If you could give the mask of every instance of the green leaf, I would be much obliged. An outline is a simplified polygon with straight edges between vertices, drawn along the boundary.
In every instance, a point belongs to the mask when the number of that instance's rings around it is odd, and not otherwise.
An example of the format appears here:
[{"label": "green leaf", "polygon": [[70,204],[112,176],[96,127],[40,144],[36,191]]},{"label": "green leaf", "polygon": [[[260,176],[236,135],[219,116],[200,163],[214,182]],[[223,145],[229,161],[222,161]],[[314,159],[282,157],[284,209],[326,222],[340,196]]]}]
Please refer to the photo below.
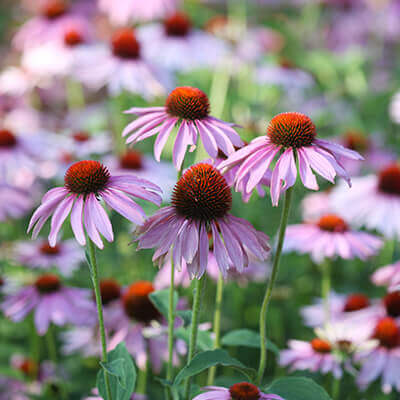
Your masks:
[{"label": "green leaf", "polygon": [[185,379],[196,375],[209,368],[213,366],[219,365],[232,367],[239,370],[241,372],[251,381],[255,375],[255,371],[252,369],[247,367],[238,360],[231,357],[225,350],[217,349],[203,352],[196,355],[189,364],[184,367],[177,375],[174,382],[174,386],[178,385]]},{"label": "green leaf", "polygon": [[97,376],[97,387],[101,396],[105,399],[107,399],[107,392],[105,382],[105,371],[107,371],[108,378],[110,383],[112,399],[115,400],[129,400],[134,390],[136,382],[136,370],[131,356],[128,352],[124,343],[120,343],[116,348],[108,353],[108,361],[105,363],[100,363],[102,367]]},{"label": "green leaf", "polygon": [[190,310],[178,310],[176,313],[177,316],[181,318],[185,327],[190,325],[191,324],[192,316],[192,311]]},{"label": "green leaf", "polygon": [[[222,345],[229,346],[240,346],[256,348],[260,348],[260,337],[259,333],[251,330],[245,329],[235,330],[230,332],[223,336],[221,341]],[[279,354],[279,348],[271,341],[267,340],[267,349],[271,351],[277,355]]]},{"label": "green leaf", "polygon": [[[213,340],[212,340],[210,332],[206,331],[199,330],[197,336],[197,349],[201,350],[202,351],[211,350],[213,347]],[[191,333],[189,328],[184,328],[182,327],[175,330],[174,333],[176,337],[183,340],[187,343],[189,344],[190,340]]]},{"label": "green leaf", "polygon": [[286,400],[332,400],[325,390],[325,389],[320,386],[312,380],[308,378],[296,377],[290,377],[286,378],[282,378],[275,381],[266,389],[269,393],[278,395],[282,397]]},{"label": "green leaf", "polygon": [[[169,305],[169,289],[165,289],[161,290],[152,292],[149,296],[151,301],[160,313],[168,320],[168,316],[169,312],[168,313]],[[176,306],[178,302],[178,295],[175,291],[174,294],[174,309],[176,309]]]}]

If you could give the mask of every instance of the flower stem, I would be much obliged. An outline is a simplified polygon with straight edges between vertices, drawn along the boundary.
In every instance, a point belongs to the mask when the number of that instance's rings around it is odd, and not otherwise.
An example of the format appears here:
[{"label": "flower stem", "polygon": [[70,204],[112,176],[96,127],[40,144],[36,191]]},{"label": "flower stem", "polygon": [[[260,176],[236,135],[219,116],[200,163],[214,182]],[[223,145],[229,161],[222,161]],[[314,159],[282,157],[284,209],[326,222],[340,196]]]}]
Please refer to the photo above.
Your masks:
[{"label": "flower stem", "polygon": [[284,205],[282,211],[277,244],[276,250],[273,262],[272,272],[268,284],[260,312],[259,326],[260,332],[260,360],[257,378],[258,385],[260,385],[265,371],[267,358],[266,339],[266,321],[267,311],[275,282],[277,277],[283,244],[287,225],[291,202],[293,189],[293,186],[286,190]]},{"label": "flower stem", "polygon": [[53,326],[50,324],[47,331],[45,336],[48,352],[48,354],[51,360],[54,364],[57,364],[57,353],[54,335],[53,332]]},{"label": "flower stem", "polygon": [[[174,282],[175,268],[172,255],[171,256],[171,265],[170,282],[169,297],[168,320],[168,356],[167,373],[167,377],[166,375],[168,381],[172,381],[174,376],[173,375],[173,357],[174,335],[175,309],[174,300]],[[167,397],[171,398],[170,392],[168,391]]]},{"label": "flower stem", "polygon": [[337,400],[340,393],[340,379],[333,377],[332,388],[332,400]]},{"label": "flower stem", "polygon": [[331,288],[331,284],[330,261],[327,257],[325,259],[321,266],[322,270],[322,283],[321,287],[322,291],[322,296],[324,307],[324,312],[325,324],[329,323],[330,315],[329,296]]},{"label": "flower stem", "polygon": [[[107,363],[107,351],[106,338],[104,324],[102,305],[99,282],[97,262],[95,252],[95,248],[93,243],[88,237],[88,250],[90,261],[91,266],[90,271],[95,294],[96,303],[98,315],[99,326],[101,339],[102,351],[102,361]],[[108,400],[112,400],[111,389],[108,373],[104,369],[105,387],[106,385],[107,396]]]},{"label": "flower stem", "polygon": [[[192,312],[191,333],[188,353],[187,362],[187,366],[193,358],[196,349],[197,341],[197,337],[199,321],[199,317],[201,304],[201,296],[204,282],[205,278],[205,273],[200,279],[196,279],[195,284]],[[190,377],[185,381],[184,388],[184,399],[189,400],[190,399],[191,381]]]},{"label": "flower stem", "polygon": [[[215,312],[214,314],[213,329],[215,337],[214,342],[214,349],[218,349],[221,345],[221,341],[220,337],[221,331],[220,327],[221,325],[221,318],[222,304],[224,283],[222,274],[220,272],[219,274],[216,291]],[[213,385],[216,373],[216,366],[209,369],[207,384],[209,386]]]}]

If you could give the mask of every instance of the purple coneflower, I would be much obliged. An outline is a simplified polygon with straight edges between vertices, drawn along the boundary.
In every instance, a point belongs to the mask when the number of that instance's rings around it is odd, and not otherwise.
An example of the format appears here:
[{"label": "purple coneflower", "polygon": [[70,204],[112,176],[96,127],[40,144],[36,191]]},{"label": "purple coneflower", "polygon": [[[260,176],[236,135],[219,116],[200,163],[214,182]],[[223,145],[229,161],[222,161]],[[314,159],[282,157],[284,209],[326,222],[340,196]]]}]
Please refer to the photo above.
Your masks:
[{"label": "purple coneflower", "polygon": [[64,286],[58,277],[52,274],[45,274],[36,279],[33,285],[27,286],[16,293],[8,296],[4,301],[1,307],[6,316],[17,322],[21,321],[34,309],[34,320],[37,331],[41,335],[45,334],[51,322],[61,326],[69,323],[77,325],[82,325],[94,323],[95,310],[93,304],[89,299],[90,291],[83,289]]},{"label": "purple coneflower", "polygon": [[165,106],[161,107],[147,107],[143,108],[133,107],[125,112],[139,116],[136,120],[127,125],[122,134],[124,136],[129,135],[127,142],[134,144],[145,139],[158,134],[154,147],[154,156],[159,162],[161,153],[174,127],[180,124],[175,141],[173,152],[173,161],[176,169],[180,169],[184,159],[187,146],[191,146],[191,152],[195,148],[199,134],[206,151],[212,158],[216,158],[220,149],[226,156],[234,152],[234,146],[241,147],[243,144],[239,136],[233,128],[234,124],[225,122],[209,115],[210,107],[207,95],[199,89],[192,87],[178,87],[171,92],[167,98]]},{"label": "purple coneflower", "polygon": [[98,5],[100,10],[108,15],[109,18],[112,23],[118,25],[125,25],[131,22],[142,22],[149,21],[165,17],[166,15],[175,11],[177,6],[177,0],[151,0],[144,2],[133,0],[98,0]]},{"label": "purple coneflower", "polygon": [[8,184],[3,181],[0,185],[0,222],[3,222],[9,219],[17,219],[23,216],[28,213],[31,209],[33,205],[33,200],[31,195],[29,192],[22,189]]},{"label": "purple coneflower", "polygon": [[69,152],[79,158],[87,157],[94,154],[98,155],[108,153],[112,145],[111,134],[104,132],[96,134],[92,134],[85,130],[78,130],[73,132],[72,132],[66,137],[66,141],[65,146],[63,150]]},{"label": "purple coneflower", "polygon": [[126,194],[149,201],[158,205],[162,202],[158,193],[160,189],[152,183],[134,176],[111,176],[107,168],[97,161],[85,160],[73,164],[65,174],[64,187],[53,188],[44,195],[41,206],[33,213],[28,229],[28,233],[33,227],[33,238],[37,236],[47,219],[53,214],[49,239],[50,246],[55,247],[57,240],[57,236],[66,218],[71,212],[71,226],[76,239],[81,245],[85,245],[86,241],[82,220],[84,221],[85,229],[89,237],[99,248],[103,249],[103,243],[100,237],[100,232],[108,242],[113,241],[113,230],[109,219],[104,209],[99,203],[99,199],[103,199],[107,205],[135,224],[141,224],[144,220],[145,215],[143,209],[130,198]]},{"label": "purple coneflower", "polygon": [[352,230],[342,218],[334,214],[329,214],[322,216],[316,223],[307,223],[287,226],[284,247],[284,251],[296,251],[303,254],[306,253],[310,254],[313,260],[318,263],[322,262],[326,258],[333,258],[337,256],[344,259],[350,259],[357,258],[364,260],[376,254],[383,244],[382,240],[376,236],[365,232]]},{"label": "purple coneflower", "polygon": [[187,170],[175,186],[172,198],[172,205],[159,210],[139,228],[138,248],[157,248],[152,260],[160,266],[164,264],[172,249],[174,264],[180,269],[184,260],[191,276],[199,278],[203,275],[207,267],[209,247],[208,233],[212,233],[213,253],[223,276],[232,265],[241,273],[248,264],[250,255],[260,260],[266,259],[269,251],[268,238],[264,233],[257,231],[246,221],[229,214],[231,208],[232,198],[230,189],[220,172],[209,164],[201,163],[193,166]]},{"label": "purple coneflower", "polygon": [[333,183],[336,175],[345,178],[350,185],[350,179],[347,173],[338,160],[338,157],[362,160],[361,156],[355,151],[347,149],[340,145],[316,138],[316,128],[310,118],[303,114],[295,112],[281,113],[272,119],[267,130],[267,135],[252,140],[249,145],[229,156],[227,160],[221,164],[220,168],[231,168],[240,163],[240,167],[235,178],[235,187],[237,191],[241,186],[242,182],[247,178],[246,191],[249,192],[255,188],[262,178],[277,155],[278,159],[273,169],[271,180],[271,193],[272,203],[275,207],[278,203],[281,192],[286,190],[295,184],[297,177],[296,159],[298,163],[300,176],[305,187],[314,190],[318,190],[318,185],[313,170],[324,178]]},{"label": "purple coneflower", "polygon": [[397,162],[386,167],[377,175],[370,175],[353,179],[354,185],[352,191],[347,191],[341,186],[332,191],[332,203],[337,211],[346,218],[349,222],[358,226],[364,226],[372,230],[376,230],[388,238],[400,238],[400,165]]},{"label": "purple coneflower", "polygon": [[[156,24],[146,25],[138,29],[137,34],[143,45],[146,56],[150,60],[155,64],[172,71],[186,71],[198,68],[211,68],[216,66],[228,53],[228,46],[220,39],[206,32],[193,28],[190,17],[180,11],[167,17],[162,24]],[[187,54],[191,54],[190,58]]]},{"label": "purple coneflower", "polygon": [[250,383],[246,382],[242,382],[233,385],[229,388],[214,386],[209,386],[203,388],[206,392],[195,397],[193,400],[284,400],[283,398],[277,395],[264,393],[260,391],[258,387]]},{"label": "purple coneflower", "polygon": [[400,261],[394,262],[394,264],[382,267],[375,271],[371,278],[372,282],[377,285],[382,286],[387,286],[390,291],[400,290]]},{"label": "purple coneflower", "polygon": [[38,240],[34,242],[21,242],[17,243],[14,254],[17,262],[25,266],[33,268],[38,268],[47,269],[55,267],[65,276],[70,276],[79,266],[85,259],[84,253],[81,247],[72,239],[70,240],[66,240],[53,247],[52,248],[46,240]]}]

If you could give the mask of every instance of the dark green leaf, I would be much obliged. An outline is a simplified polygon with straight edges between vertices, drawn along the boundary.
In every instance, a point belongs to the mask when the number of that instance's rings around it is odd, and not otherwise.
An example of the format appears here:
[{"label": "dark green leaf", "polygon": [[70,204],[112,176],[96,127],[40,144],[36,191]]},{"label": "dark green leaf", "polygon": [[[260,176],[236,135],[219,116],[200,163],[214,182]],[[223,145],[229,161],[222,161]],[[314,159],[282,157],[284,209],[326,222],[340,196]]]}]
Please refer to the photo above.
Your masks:
[{"label": "dark green leaf", "polygon": [[192,318],[192,311],[190,310],[178,310],[176,313],[176,315],[182,319],[184,324],[184,326],[189,326],[191,322]]},{"label": "dark green leaf", "polygon": [[120,343],[115,349],[108,353],[108,361],[105,363],[101,363],[102,367],[97,376],[97,387],[101,396],[105,399],[107,399],[107,394],[105,382],[105,371],[107,371],[108,378],[110,383],[112,399],[115,400],[129,400],[134,390],[136,382],[136,370],[131,357],[126,348],[125,343]]},{"label": "dark green leaf", "polygon": [[[212,340],[210,332],[206,331],[203,331],[199,330],[197,336],[197,349],[201,350],[202,351],[211,350],[213,347],[213,340]],[[191,333],[189,328],[179,328],[174,331],[176,337],[183,340],[187,343],[189,344],[190,340],[190,337]]]},{"label": "dark green leaf", "polygon": [[[159,312],[167,319],[168,319],[169,300],[169,289],[165,289],[163,290],[155,291],[153,292],[149,295],[150,299]],[[174,294],[174,309],[176,309],[176,306],[178,302],[178,295],[175,291]]]},{"label": "dark green leaf", "polygon": [[237,369],[247,376],[248,380],[252,380],[255,375],[255,371],[252,369],[247,367],[238,360],[230,356],[226,351],[221,349],[206,351],[198,354],[193,358],[191,362],[182,369],[178,374],[174,382],[174,386],[178,385],[185,379],[194,376],[211,367],[217,365],[228,366]]},{"label": "dark green leaf", "polygon": [[308,378],[289,377],[279,379],[273,382],[266,390],[270,393],[276,394],[282,397],[286,400],[332,400],[325,390],[325,389],[320,386],[312,380]]},{"label": "dark green leaf", "polygon": [[[235,330],[228,333],[223,337],[221,343],[226,346],[240,346],[256,348],[260,348],[260,337],[259,333],[251,330],[245,329],[238,329],[240,330]],[[267,341],[267,348],[275,354],[279,354],[279,348],[275,344],[268,340]]]}]

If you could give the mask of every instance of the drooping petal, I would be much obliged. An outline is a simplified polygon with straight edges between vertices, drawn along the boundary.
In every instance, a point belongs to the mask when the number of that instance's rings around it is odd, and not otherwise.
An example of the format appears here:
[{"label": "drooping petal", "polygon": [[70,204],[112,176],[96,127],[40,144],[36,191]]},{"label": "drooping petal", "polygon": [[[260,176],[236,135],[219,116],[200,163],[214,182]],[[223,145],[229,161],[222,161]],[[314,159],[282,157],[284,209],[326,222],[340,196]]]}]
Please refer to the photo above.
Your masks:
[{"label": "drooping petal", "polygon": [[302,148],[298,148],[297,151],[300,177],[305,187],[306,187],[312,190],[318,190],[319,188],[316,178],[311,169],[307,156]]},{"label": "drooping petal", "polygon": [[187,125],[187,123],[184,119],[181,124],[177,133],[173,150],[173,162],[177,170],[180,170],[183,161],[185,156],[186,151],[186,147],[191,143],[191,139]]},{"label": "drooping petal", "polygon": [[162,151],[168,139],[170,134],[174,127],[178,119],[176,118],[172,118],[174,119],[169,119],[163,124],[157,137],[154,146],[154,156],[157,161],[160,162],[160,159]]},{"label": "drooping petal", "polygon": [[218,147],[214,138],[210,131],[207,128],[200,120],[196,120],[196,125],[198,129],[202,142],[206,151],[211,157],[215,159],[217,157],[218,153]]},{"label": "drooping petal", "polygon": [[93,220],[94,223],[99,232],[108,240],[106,241],[112,242],[114,238],[112,226],[108,216],[103,207],[101,206],[93,193],[88,195],[87,200],[91,208]]},{"label": "drooping petal", "polygon": [[136,129],[140,128],[154,119],[159,117],[165,113],[161,112],[159,113],[155,113],[147,114],[138,118],[127,125],[124,129],[122,133],[122,137],[126,136],[128,134]]},{"label": "drooping petal", "polygon": [[51,222],[51,226],[50,233],[48,238],[50,246],[54,247],[56,243],[58,233],[62,225],[69,214],[71,210],[73,204],[76,197],[76,195],[72,195],[62,200],[59,204],[53,215]]},{"label": "drooping petal", "polygon": [[94,221],[93,214],[93,210],[91,205],[88,200],[88,199],[85,200],[84,209],[84,222],[86,230],[87,233],[90,239],[95,243],[98,248],[102,249],[105,247],[104,246],[98,231],[97,230]]},{"label": "drooping petal", "polygon": [[86,244],[86,240],[83,228],[82,220],[83,212],[83,206],[84,204],[83,195],[79,195],[76,199],[74,206],[72,207],[70,221],[71,219],[71,226],[75,237],[78,242],[82,246]]}]

